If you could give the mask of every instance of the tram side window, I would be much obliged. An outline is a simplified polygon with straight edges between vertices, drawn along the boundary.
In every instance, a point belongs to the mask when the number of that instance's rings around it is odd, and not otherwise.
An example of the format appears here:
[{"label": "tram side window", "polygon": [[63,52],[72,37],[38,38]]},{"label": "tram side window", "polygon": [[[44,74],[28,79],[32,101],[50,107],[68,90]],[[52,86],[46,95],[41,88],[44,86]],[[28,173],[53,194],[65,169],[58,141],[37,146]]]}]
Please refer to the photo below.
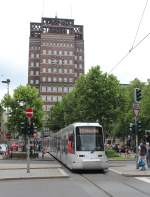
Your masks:
[{"label": "tram side window", "polygon": [[70,153],[74,153],[75,150],[74,137],[73,133],[72,133],[68,135],[68,148]]}]

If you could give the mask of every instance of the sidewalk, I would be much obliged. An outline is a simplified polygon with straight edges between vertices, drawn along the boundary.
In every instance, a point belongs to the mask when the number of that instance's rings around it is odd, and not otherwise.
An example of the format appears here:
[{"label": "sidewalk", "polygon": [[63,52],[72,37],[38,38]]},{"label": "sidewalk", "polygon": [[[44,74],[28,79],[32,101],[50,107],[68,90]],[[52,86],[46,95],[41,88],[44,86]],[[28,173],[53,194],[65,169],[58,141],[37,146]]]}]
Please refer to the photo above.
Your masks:
[{"label": "sidewalk", "polygon": [[131,176],[134,177],[150,177],[150,168],[149,170],[147,167],[145,171],[141,171],[138,169],[136,169],[136,162],[134,161],[130,162],[132,161],[123,161],[121,162],[113,161],[108,162],[110,163],[110,167],[109,170],[124,176],[131,177]]},{"label": "sidewalk", "polygon": [[56,163],[54,160],[49,158],[49,160],[37,161],[30,161],[30,172],[27,172],[27,162],[26,160],[12,161],[8,160],[4,161],[5,160],[0,161],[0,181],[4,180],[8,180],[27,179],[39,179],[58,178],[66,178],[70,176],[63,170],[61,165]]}]

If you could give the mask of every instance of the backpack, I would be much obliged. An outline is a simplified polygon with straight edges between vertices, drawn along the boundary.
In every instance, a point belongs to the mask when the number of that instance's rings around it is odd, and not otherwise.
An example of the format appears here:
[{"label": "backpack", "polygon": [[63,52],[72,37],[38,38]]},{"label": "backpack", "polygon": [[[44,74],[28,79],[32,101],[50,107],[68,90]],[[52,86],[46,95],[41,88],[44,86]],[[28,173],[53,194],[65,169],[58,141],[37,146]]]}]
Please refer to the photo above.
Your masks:
[{"label": "backpack", "polygon": [[139,162],[139,167],[144,167],[145,165],[145,163],[143,159],[140,159]]}]

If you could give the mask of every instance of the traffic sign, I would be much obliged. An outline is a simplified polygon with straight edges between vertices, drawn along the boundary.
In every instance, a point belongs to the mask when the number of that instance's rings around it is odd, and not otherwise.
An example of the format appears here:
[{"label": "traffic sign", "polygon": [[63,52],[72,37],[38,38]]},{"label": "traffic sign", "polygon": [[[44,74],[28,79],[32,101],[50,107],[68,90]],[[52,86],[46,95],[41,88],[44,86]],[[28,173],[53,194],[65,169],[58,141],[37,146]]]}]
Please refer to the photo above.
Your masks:
[{"label": "traffic sign", "polygon": [[28,110],[27,108],[25,112],[26,114],[27,119],[28,118],[32,118],[33,116],[33,112],[32,108],[28,108]]},{"label": "traffic sign", "polygon": [[133,103],[133,111],[136,117],[138,116],[140,109],[139,103]]}]

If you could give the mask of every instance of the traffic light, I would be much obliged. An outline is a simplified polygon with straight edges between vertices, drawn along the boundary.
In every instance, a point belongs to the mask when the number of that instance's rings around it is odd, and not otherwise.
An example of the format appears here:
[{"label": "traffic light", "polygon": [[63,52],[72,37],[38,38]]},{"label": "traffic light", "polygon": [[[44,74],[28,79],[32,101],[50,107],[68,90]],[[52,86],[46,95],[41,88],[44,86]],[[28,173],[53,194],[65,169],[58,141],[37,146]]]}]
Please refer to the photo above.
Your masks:
[{"label": "traffic light", "polygon": [[135,132],[135,124],[134,123],[130,123],[129,125],[129,129],[131,132]]},{"label": "traffic light", "polygon": [[25,132],[27,135],[32,136],[34,132],[34,123],[30,120],[31,121],[26,121]]},{"label": "traffic light", "polygon": [[138,121],[137,123],[138,131],[141,131],[142,127],[141,121]]},{"label": "traffic light", "polygon": [[135,88],[134,96],[134,100],[135,102],[139,102],[141,99],[141,89],[139,88]]}]

